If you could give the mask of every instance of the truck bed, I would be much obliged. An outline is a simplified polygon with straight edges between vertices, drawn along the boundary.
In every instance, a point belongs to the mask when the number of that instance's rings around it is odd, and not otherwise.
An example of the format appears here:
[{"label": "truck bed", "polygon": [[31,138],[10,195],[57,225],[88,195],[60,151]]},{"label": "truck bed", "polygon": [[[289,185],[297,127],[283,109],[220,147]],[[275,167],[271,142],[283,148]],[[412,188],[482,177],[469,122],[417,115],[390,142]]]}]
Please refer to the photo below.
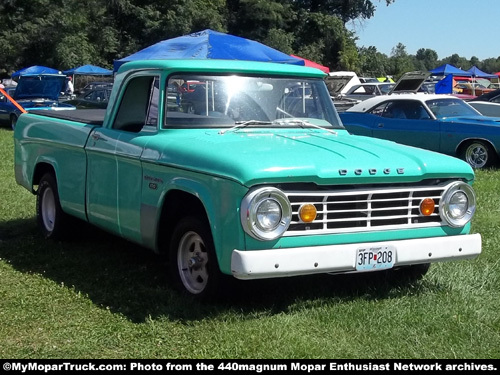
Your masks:
[{"label": "truck bed", "polygon": [[106,109],[77,109],[75,110],[32,110],[28,112],[30,113],[40,115],[48,117],[83,123],[94,125],[102,126],[104,119]]}]

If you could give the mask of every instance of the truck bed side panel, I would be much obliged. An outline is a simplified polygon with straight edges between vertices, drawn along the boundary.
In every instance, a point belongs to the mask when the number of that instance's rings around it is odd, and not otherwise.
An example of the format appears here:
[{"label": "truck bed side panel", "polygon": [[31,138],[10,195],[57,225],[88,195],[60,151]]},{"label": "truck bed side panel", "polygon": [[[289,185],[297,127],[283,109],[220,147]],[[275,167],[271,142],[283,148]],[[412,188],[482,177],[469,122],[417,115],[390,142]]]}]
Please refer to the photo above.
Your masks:
[{"label": "truck bed side panel", "polygon": [[55,172],[61,204],[65,212],[86,220],[85,201],[85,188],[87,160],[84,148],[90,133],[95,126],[87,124],[32,114],[23,114],[17,124],[14,135],[15,141],[15,174],[17,182],[28,189],[34,191],[34,186],[38,182],[34,180],[37,169],[44,165],[51,166]]}]

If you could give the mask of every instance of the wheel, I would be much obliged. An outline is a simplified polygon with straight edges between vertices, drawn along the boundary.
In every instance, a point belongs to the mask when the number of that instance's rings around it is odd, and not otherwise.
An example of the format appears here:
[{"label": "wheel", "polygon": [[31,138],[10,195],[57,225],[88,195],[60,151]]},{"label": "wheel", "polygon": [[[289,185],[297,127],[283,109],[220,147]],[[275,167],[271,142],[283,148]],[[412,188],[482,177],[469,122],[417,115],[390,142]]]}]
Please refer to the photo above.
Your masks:
[{"label": "wheel", "polygon": [[41,178],[37,192],[36,209],[38,225],[44,237],[50,239],[62,239],[66,233],[66,226],[68,222],[68,215],[63,212],[60,204],[56,179],[52,173],[47,173]]},{"label": "wheel", "polygon": [[16,126],[17,120],[18,119],[17,115],[13,114],[11,114],[10,118],[12,130],[14,130]]},{"label": "wheel", "polygon": [[485,168],[491,166],[496,159],[496,155],[493,149],[489,145],[484,142],[480,141],[473,141],[467,145],[464,149],[462,153],[462,158],[469,164],[474,168],[478,169]]},{"label": "wheel", "polygon": [[219,269],[212,238],[207,222],[193,216],[189,216],[180,220],[173,233],[170,246],[169,259],[170,275],[175,286],[179,291],[203,300],[216,298],[219,293],[219,285],[220,281],[223,276]]}]

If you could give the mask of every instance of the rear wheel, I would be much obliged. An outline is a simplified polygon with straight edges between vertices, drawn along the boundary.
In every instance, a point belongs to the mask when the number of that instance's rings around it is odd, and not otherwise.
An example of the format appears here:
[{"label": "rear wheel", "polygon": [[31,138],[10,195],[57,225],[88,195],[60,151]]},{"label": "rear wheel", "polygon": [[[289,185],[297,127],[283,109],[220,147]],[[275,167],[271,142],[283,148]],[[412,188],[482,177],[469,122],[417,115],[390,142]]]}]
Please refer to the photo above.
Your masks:
[{"label": "rear wheel", "polygon": [[173,282],[177,289],[194,297],[205,300],[214,298],[219,294],[220,288],[220,282],[223,276],[219,269],[212,238],[210,230],[207,222],[191,215],[180,220],[173,233],[170,246],[169,259],[170,274]]},{"label": "rear wheel", "polygon": [[486,168],[492,165],[497,159],[496,154],[492,147],[488,144],[482,141],[473,141],[466,145],[463,149],[461,157],[469,164],[476,169]]},{"label": "rear wheel", "polygon": [[54,239],[59,239],[63,238],[66,232],[66,225],[68,222],[68,215],[63,212],[60,204],[56,179],[52,173],[47,173],[41,178],[37,193],[36,212],[38,225],[45,238]]}]

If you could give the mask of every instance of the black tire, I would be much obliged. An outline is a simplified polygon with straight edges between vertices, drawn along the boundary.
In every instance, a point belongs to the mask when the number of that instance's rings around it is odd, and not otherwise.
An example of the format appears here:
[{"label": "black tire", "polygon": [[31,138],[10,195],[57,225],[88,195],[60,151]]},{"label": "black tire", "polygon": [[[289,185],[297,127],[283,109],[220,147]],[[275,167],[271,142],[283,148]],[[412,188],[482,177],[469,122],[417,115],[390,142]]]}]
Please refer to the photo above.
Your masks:
[{"label": "black tire", "polygon": [[11,126],[12,130],[16,130],[15,129],[17,122],[18,116],[14,114],[11,114],[10,117]]},{"label": "black tire", "polygon": [[38,187],[36,205],[37,223],[44,237],[48,239],[58,240],[64,238],[67,234],[66,227],[70,221],[68,215],[64,213],[61,207],[58,192],[56,179],[52,173],[46,173],[41,179]]},{"label": "black tire", "polygon": [[468,163],[472,167],[476,169],[480,169],[487,168],[493,165],[497,161],[497,156],[494,149],[490,145],[483,141],[476,140],[469,143],[463,148],[460,157]]},{"label": "black tire", "polygon": [[225,277],[220,271],[214,247],[211,232],[208,225],[205,221],[193,216],[187,216],[180,220],[174,230],[170,245],[168,261],[169,269],[169,274],[176,289],[183,293],[203,301],[218,299],[221,295],[221,280]]}]

